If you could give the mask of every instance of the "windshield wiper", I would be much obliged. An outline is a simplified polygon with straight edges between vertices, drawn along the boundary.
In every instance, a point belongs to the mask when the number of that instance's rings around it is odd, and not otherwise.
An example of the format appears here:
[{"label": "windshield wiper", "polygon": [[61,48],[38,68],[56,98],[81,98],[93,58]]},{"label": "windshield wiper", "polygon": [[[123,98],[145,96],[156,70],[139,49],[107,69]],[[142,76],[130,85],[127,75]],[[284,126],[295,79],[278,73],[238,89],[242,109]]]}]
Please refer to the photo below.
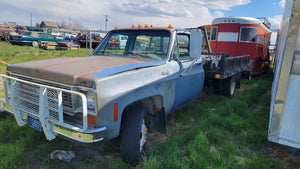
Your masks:
[{"label": "windshield wiper", "polygon": [[131,51],[127,54],[131,54],[137,57],[141,58],[145,58],[144,55],[139,54],[134,51]]}]

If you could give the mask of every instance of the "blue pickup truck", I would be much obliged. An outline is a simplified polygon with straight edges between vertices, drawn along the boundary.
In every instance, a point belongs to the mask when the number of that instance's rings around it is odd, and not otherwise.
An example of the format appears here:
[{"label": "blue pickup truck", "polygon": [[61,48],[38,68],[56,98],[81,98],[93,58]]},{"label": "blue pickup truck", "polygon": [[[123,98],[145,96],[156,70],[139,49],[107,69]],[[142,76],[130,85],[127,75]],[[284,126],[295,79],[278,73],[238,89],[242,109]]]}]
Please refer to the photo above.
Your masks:
[{"label": "blue pickup truck", "polygon": [[[197,29],[192,30],[186,29],[176,29],[172,27],[164,28],[132,28],[111,30],[90,56],[83,58],[61,58],[20,63],[8,66],[6,75],[2,75],[5,94],[5,109],[13,114],[19,126],[27,125],[44,132],[47,139],[52,140],[59,135],[79,142],[88,143],[98,142],[104,139],[112,139],[121,135],[121,154],[124,160],[131,162],[137,162],[142,158],[146,141],[148,129],[165,133],[166,129],[165,116],[198,97],[202,90],[204,82],[204,71],[201,56],[201,43],[202,31]],[[127,40],[125,47],[120,48],[112,47],[108,44],[121,36]]]},{"label": "blue pickup truck", "polygon": [[[43,132],[48,140],[54,139],[59,135],[83,143],[92,143],[121,136],[121,153],[123,160],[131,162],[137,162],[142,159],[148,131],[166,132],[166,123],[165,116],[186,104],[196,99],[200,94],[203,88],[205,75],[219,85],[214,85],[231,94],[231,90],[236,88],[240,78],[242,61],[237,57],[239,62],[232,62],[233,59],[222,54],[211,54],[208,46],[205,30],[201,29],[176,29],[170,26],[158,28],[153,27],[119,29],[111,30],[90,56],[83,58],[61,58],[21,63],[8,66],[6,75],[2,75],[5,94],[5,101],[4,108],[13,114],[19,126],[28,125]],[[121,37],[127,42],[121,47],[112,46],[111,42],[115,42]],[[206,41],[206,47],[201,46],[203,37]],[[201,50],[205,50],[206,54],[201,54]]]}]

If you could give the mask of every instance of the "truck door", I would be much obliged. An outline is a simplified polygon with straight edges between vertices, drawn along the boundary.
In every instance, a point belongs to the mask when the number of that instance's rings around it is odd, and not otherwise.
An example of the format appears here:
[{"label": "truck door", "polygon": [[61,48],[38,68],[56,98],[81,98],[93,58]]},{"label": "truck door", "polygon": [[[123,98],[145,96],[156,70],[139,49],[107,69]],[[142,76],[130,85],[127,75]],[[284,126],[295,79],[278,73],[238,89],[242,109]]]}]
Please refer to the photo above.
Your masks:
[{"label": "truck door", "polygon": [[[180,70],[178,74],[178,76],[175,81],[175,97],[173,109],[174,110],[182,106],[192,100],[193,100],[199,96],[202,90],[204,81],[204,71],[201,62],[200,63],[196,63],[196,59],[190,56],[190,35],[188,34],[178,34],[174,46],[174,51],[177,51],[172,53],[177,53],[178,58],[176,59]],[[199,40],[199,47],[201,50],[201,37]]]}]

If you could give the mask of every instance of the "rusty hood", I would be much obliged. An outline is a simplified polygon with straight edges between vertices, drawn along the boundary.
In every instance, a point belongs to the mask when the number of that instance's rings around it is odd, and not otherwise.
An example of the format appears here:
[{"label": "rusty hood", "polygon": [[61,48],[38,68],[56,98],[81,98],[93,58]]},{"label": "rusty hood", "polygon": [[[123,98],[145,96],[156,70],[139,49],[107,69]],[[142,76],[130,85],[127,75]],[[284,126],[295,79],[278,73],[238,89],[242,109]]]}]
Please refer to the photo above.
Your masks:
[{"label": "rusty hood", "polygon": [[159,65],[165,63],[162,61],[147,61],[136,58],[113,57],[107,56],[88,56],[90,57],[78,58],[61,58],[35,61],[15,64],[7,66],[7,70],[12,73],[33,77],[46,80],[65,84],[74,85],[78,85],[88,87],[92,87],[93,81],[96,79],[106,76],[130,70],[139,68]]}]

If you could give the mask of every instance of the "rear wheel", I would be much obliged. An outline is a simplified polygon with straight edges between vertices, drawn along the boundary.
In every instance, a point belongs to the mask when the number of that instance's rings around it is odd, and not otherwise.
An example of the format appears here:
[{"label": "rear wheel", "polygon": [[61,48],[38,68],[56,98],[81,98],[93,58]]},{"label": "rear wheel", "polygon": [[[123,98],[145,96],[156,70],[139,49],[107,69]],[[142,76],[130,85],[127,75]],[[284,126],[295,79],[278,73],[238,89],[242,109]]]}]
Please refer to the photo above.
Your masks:
[{"label": "rear wheel", "polygon": [[141,160],[143,159],[145,148],[146,141],[148,130],[145,121],[145,114],[143,108],[140,106],[135,106],[130,108],[124,113],[126,113],[124,117],[122,134],[121,139],[121,155],[124,161],[132,163],[137,163]]},{"label": "rear wheel", "polygon": [[236,87],[236,80],[235,76],[232,76],[225,80],[224,89],[224,93],[227,97],[228,96],[232,97],[234,95]]}]

